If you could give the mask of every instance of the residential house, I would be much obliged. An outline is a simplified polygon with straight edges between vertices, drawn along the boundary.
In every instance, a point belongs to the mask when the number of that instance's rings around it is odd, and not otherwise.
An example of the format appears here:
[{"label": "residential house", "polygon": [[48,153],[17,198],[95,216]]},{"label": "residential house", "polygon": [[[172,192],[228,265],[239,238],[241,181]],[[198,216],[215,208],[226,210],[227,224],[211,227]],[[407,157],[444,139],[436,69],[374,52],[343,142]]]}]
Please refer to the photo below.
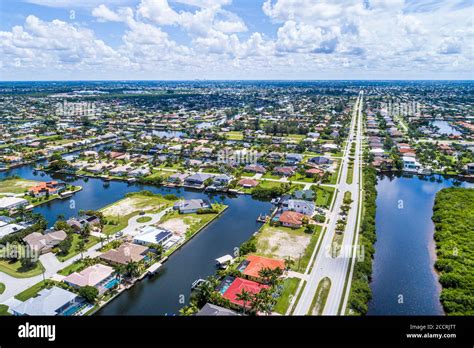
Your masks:
[{"label": "residential house", "polygon": [[25,199],[17,197],[3,197],[1,198],[0,199],[0,210],[11,210],[16,209],[27,206],[30,203]]},{"label": "residential house", "polygon": [[141,229],[141,232],[134,236],[133,243],[141,245],[149,246],[153,244],[158,244],[162,245],[173,236],[172,232],[163,228],[156,227],[149,225]]},{"label": "residential house", "polygon": [[293,168],[289,167],[275,167],[273,171],[274,174],[277,175],[282,176],[286,176],[288,177],[294,175],[295,172]]},{"label": "residential house", "polygon": [[209,303],[207,303],[194,315],[199,316],[239,316],[240,314],[230,309],[229,309]]},{"label": "residential house", "polygon": [[212,175],[203,173],[195,173],[195,174],[188,176],[184,181],[185,184],[189,186],[194,186],[198,187],[203,185],[206,180],[212,177]]},{"label": "residential house", "polygon": [[148,247],[131,243],[126,242],[121,245],[116,249],[112,249],[100,255],[99,258],[112,265],[117,264],[121,264],[125,265],[131,262],[138,262],[144,259],[148,251]]},{"label": "residential house", "polygon": [[263,269],[274,269],[279,268],[283,271],[285,268],[285,264],[284,260],[278,259],[274,259],[260,256],[256,255],[248,255],[245,260],[241,262],[241,264],[236,268],[244,275],[250,279],[258,281],[261,279],[259,272]]},{"label": "residential house", "polygon": [[258,186],[259,182],[255,180],[248,178],[243,178],[237,183],[241,186],[245,188],[252,188]]},{"label": "residential house", "polygon": [[105,292],[114,286],[117,282],[116,277],[114,274],[114,268],[99,263],[88,267],[80,272],[75,272],[69,275],[63,279],[64,282],[73,287],[80,288],[86,286],[94,287],[99,291],[99,295]]},{"label": "residential house", "polygon": [[313,215],[315,210],[315,206],[314,202],[305,200],[293,199],[289,199],[287,203],[287,207],[284,207],[288,210],[304,214],[308,216],[312,216]]},{"label": "residential house", "polygon": [[306,215],[296,212],[292,211],[284,211],[279,217],[279,221],[282,225],[286,227],[297,228],[301,227],[303,224],[304,219]]},{"label": "residential house", "polygon": [[30,248],[32,250],[40,254],[48,253],[49,252],[62,241],[67,238],[67,234],[62,230],[57,231],[53,231],[48,233],[43,234],[38,232],[34,232],[24,237],[23,240]]},{"label": "residential house", "polygon": [[37,185],[30,188],[28,192],[31,196],[38,197],[42,197],[44,196],[57,194],[62,187],[66,186],[62,183],[58,183],[57,181],[50,181],[48,182],[42,182]]},{"label": "residential house", "polygon": [[190,200],[181,200],[175,203],[173,207],[174,210],[178,210],[179,212],[183,214],[192,213],[196,213],[198,210],[203,209],[207,209],[211,208],[211,205],[209,201],[201,199],[192,199]]},{"label": "residential house", "polygon": [[298,190],[293,193],[293,197],[298,200],[303,200],[314,201],[315,197],[315,194],[313,190],[309,190],[309,189],[307,190]]},{"label": "residential house", "polygon": [[69,309],[73,308],[83,301],[83,299],[77,295],[71,292],[56,286],[44,289],[39,292],[37,296],[29,298],[29,299],[23,302],[17,300],[16,304],[10,307],[12,313],[17,316],[48,316],[69,315]]},{"label": "residential house", "polygon": [[250,308],[251,304],[249,300],[246,304],[244,301],[238,299],[238,295],[242,293],[242,290],[244,290],[252,295],[258,294],[262,289],[268,289],[269,286],[261,284],[257,282],[250,280],[245,279],[238,277],[235,278],[230,276],[225,278],[221,284],[220,289],[222,296],[230,301],[234,305],[238,307],[243,307]]}]

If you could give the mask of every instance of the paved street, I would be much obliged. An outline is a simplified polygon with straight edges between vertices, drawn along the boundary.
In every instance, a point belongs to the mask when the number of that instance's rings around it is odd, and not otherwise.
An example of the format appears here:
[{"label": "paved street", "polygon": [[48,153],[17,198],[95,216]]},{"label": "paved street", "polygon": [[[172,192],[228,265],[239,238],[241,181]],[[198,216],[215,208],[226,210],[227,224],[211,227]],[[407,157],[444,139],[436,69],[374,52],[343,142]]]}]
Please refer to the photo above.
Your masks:
[{"label": "paved street", "polygon": [[[323,278],[328,277],[331,281],[331,286],[323,312],[324,315],[338,315],[342,300],[346,298],[344,292],[344,285],[347,273],[350,271],[349,263],[354,251],[353,245],[356,228],[360,193],[359,184],[360,176],[359,169],[361,165],[362,145],[362,114],[363,92],[361,92],[356,102],[354,107],[350,133],[348,139],[353,139],[356,143],[356,150],[355,154],[353,180],[351,184],[346,184],[346,178],[348,170],[351,141],[348,141],[345,149],[339,182],[336,186],[338,193],[333,205],[333,209],[329,212],[328,226],[322,241],[321,247],[315,258],[311,271],[307,276],[308,283],[304,289],[300,299],[296,306],[294,315],[306,315],[310,309],[315,293],[319,283]],[[337,257],[333,257],[330,252],[337,221],[340,217],[340,208],[343,203],[344,193],[347,191],[351,192],[353,202],[347,218],[347,223],[343,239],[341,251]],[[358,125],[357,132],[355,130],[356,121]],[[347,288],[350,289],[350,281]],[[343,308],[346,305],[342,303]]]}]

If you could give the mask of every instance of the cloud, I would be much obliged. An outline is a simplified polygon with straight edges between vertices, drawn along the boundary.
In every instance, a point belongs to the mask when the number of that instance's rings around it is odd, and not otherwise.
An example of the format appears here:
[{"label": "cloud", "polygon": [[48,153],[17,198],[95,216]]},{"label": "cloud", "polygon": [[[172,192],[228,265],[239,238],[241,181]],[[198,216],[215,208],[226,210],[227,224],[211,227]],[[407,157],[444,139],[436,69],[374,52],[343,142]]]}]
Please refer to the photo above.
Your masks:
[{"label": "cloud", "polygon": [[458,38],[452,37],[447,38],[443,39],[439,47],[438,52],[445,55],[458,54],[462,52],[462,40]]}]

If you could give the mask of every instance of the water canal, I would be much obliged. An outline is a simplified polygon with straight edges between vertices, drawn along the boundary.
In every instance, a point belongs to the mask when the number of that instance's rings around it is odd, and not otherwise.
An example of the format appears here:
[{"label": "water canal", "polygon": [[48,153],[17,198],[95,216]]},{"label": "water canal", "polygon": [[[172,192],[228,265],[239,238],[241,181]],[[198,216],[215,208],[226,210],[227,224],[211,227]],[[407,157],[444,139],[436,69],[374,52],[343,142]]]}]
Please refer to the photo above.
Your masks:
[{"label": "water canal", "polygon": [[[192,190],[167,188],[111,181],[109,186],[104,185],[104,181],[99,179],[68,178],[63,176],[35,173],[34,166],[26,165],[0,174],[0,178],[15,175],[26,179],[41,180],[61,179],[84,188],[73,197],[75,204],[72,209],[70,200],[56,200],[37,207],[34,211],[43,214],[51,226],[60,214],[66,217],[76,216],[81,209],[99,209],[120,199],[128,192],[147,190],[157,193],[173,193],[186,199],[207,197],[213,201],[222,202],[230,206],[222,216],[213,222],[169,258],[155,277],[141,281],[115,299],[100,311],[97,315],[175,315],[183,305],[188,303],[191,283],[195,280],[215,273],[214,259],[229,253],[250,237],[260,227],[256,220],[260,213],[266,213],[271,207],[269,203],[257,201],[246,195],[233,197],[222,195],[210,195]],[[470,187],[474,185],[449,178],[435,175],[423,179],[417,176],[383,176],[379,178],[376,217],[377,238],[372,283],[373,298],[369,304],[369,315],[443,315],[439,299],[440,288],[433,266],[435,257],[433,235],[434,228],[431,218],[435,195],[440,189],[458,184]]]},{"label": "water canal", "polygon": [[377,187],[377,204],[376,221],[377,241],[375,245],[375,251],[373,267],[373,276],[371,287],[374,296],[369,304],[369,315],[443,315],[443,310],[439,301],[440,285],[433,267],[435,259],[435,246],[433,238],[434,226],[431,219],[434,200],[437,192],[443,188],[450,187],[457,185],[465,187],[474,185],[451,178],[445,178],[439,175],[434,175],[429,177],[422,178],[418,176],[386,176],[380,177]]},{"label": "water canal", "polygon": [[72,209],[70,200],[55,200],[35,208],[34,211],[43,214],[51,227],[61,213],[66,218],[77,215],[80,210],[99,209],[120,199],[128,192],[147,190],[160,194],[173,193],[186,199],[199,198],[206,198],[226,204],[230,207],[217,219],[205,228],[168,259],[155,277],[141,281],[115,299],[97,314],[102,315],[154,315],[177,314],[180,308],[189,301],[191,283],[198,278],[204,278],[215,273],[215,259],[226,254],[231,254],[258,229],[260,224],[255,221],[261,213],[268,213],[271,207],[271,203],[258,201],[247,195],[234,196],[218,195],[209,195],[202,192],[180,188],[169,188],[127,183],[118,181],[110,181],[110,186],[104,186],[104,180],[91,178],[87,179],[75,178],[68,180],[66,176],[62,175],[35,174],[33,166],[23,166],[1,174],[0,177],[16,175],[25,179],[42,180],[61,179],[84,188],[72,197],[74,204]]}]

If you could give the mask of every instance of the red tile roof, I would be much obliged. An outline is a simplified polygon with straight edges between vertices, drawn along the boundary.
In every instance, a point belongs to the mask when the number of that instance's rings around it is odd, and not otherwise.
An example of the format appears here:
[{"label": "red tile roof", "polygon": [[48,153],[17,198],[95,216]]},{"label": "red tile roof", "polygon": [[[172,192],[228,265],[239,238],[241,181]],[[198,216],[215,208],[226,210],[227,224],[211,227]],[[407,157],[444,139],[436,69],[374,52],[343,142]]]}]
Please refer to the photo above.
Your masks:
[{"label": "red tile roof", "polygon": [[255,255],[250,255],[245,259],[250,262],[246,267],[242,273],[248,276],[259,278],[259,270],[266,268],[274,269],[279,268],[284,271],[285,267],[285,263],[284,260],[267,258]]},{"label": "red tile roof", "polygon": [[242,186],[249,186],[254,187],[258,185],[258,181],[252,179],[244,178],[239,181],[238,184]]},{"label": "red tile roof", "polygon": [[297,212],[289,211],[284,211],[281,215],[279,219],[280,222],[283,223],[294,225],[301,225],[304,217],[305,217],[305,215]]},{"label": "red tile roof", "polygon": [[[269,288],[269,286],[258,283],[254,281],[247,280],[242,278],[236,278],[229,287],[223,295],[223,297],[231,301],[231,302],[240,306],[244,305],[243,301],[237,299],[238,294],[240,294],[243,289],[251,294],[256,294],[260,292],[263,288]],[[246,307],[250,307],[250,303],[246,303]]]}]

